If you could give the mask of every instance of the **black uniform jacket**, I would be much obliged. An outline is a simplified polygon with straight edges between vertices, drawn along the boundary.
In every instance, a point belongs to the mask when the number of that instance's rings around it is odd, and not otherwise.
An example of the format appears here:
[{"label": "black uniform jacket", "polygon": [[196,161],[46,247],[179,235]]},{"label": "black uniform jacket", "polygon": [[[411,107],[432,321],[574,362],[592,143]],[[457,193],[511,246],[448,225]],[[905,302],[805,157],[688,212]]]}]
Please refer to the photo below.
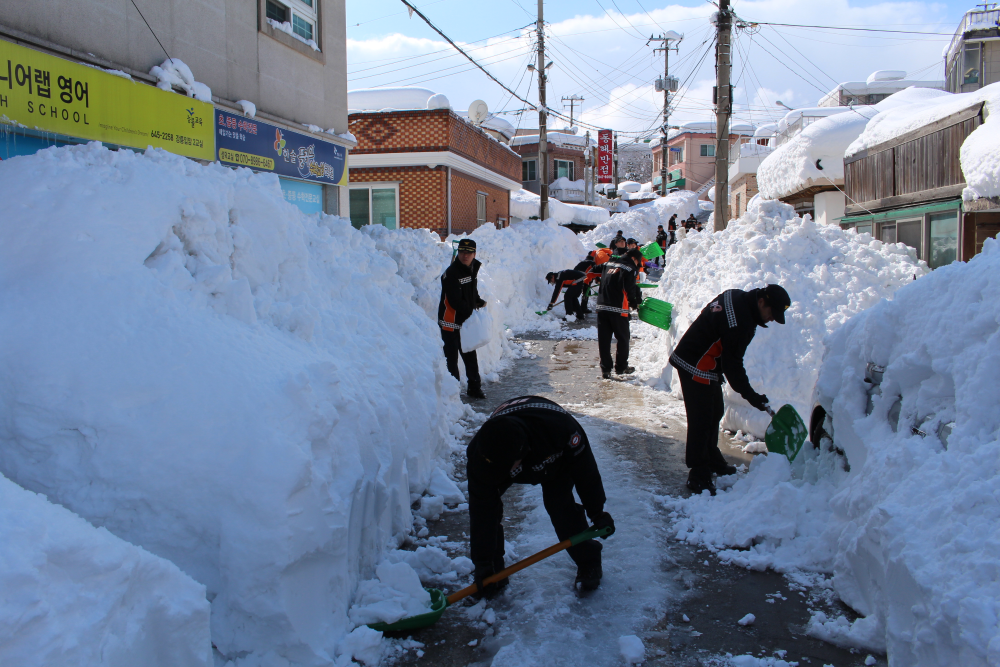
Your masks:
[{"label": "black uniform jacket", "polygon": [[733,288],[719,295],[705,307],[683,336],[670,357],[671,365],[692,375],[694,380],[702,384],[721,383],[728,380],[732,388],[752,405],[762,404],[761,398],[750,385],[743,363],[745,351],[754,337],[757,326],[767,327],[761,319],[757,303],[760,290],[744,291]]},{"label": "black uniform jacket", "polygon": [[479,260],[475,260],[467,267],[455,259],[441,276],[441,283],[442,289],[438,312],[439,325],[446,331],[455,331],[461,329],[461,324],[470,317],[477,303],[480,299],[478,292],[477,278],[479,270],[482,264]]},{"label": "black uniform jacket", "polygon": [[609,261],[596,267],[592,271],[601,274],[601,288],[595,308],[599,311],[607,311],[617,313],[625,317],[629,317],[629,306],[638,306],[642,301],[640,290],[637,282],[638,268],[632,260],[628,258],[615,256]]},{"label": "black uniform jacket", "polygon": [[549,303],[555,303],[563,287],[570,288],[575,286],[582,290],[586,275],[583,271],[575,270],[564,270],[556,274],[554,291]]},{"label": "black uniform jacket", "polygon": [[555,402],[538,396],[524,396],[508,400],[496,408],[491,417],[505,416],[516,418],[522,422],[527,439],[523,444],[527,450],[516,469],[499,469],[487,462],[478,449],[477,436],[470,442],[467,452],[470,483],[496,485],[499,491],[497,498],[513,483],[541,484],[556,476],[570,475],[574,481],[577,493],[586,512],[592,520],[602,513],[606,500],[602,479],[584,430],[573,416]]},{"label": "black uniform jacket", "polygon": [[656,243],[663,249],[665,250],[667,245],[668,237],[667,233],[661,230],[657,232],[655,239]]}]

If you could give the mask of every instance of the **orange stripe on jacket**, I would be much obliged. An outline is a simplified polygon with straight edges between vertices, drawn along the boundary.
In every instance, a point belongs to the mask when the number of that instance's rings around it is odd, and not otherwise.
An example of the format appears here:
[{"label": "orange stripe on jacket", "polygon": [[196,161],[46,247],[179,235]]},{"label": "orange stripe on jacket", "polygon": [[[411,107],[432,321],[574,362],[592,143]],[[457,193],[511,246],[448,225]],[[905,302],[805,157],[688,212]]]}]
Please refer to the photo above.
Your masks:
[{"label": "orange stripe on jacket", "polygon": [[[456,323],[456,310],[452,308],[448,300],[446,296],[444,300],[445,304],[444,322]],[[441,328],[452,331],[456,330],[456,327],[441,326],[443,327]]]},{"label": "orange stripe on jacket", "polygon": [[[717,340],[702,357],[696,365],[696,369],[708,372],[716,369],[718,364],[717,360],[721,355],[723,350],[721,340]],[[693,376],[695,381],[705,384],[711,384],[709,379]]]}]

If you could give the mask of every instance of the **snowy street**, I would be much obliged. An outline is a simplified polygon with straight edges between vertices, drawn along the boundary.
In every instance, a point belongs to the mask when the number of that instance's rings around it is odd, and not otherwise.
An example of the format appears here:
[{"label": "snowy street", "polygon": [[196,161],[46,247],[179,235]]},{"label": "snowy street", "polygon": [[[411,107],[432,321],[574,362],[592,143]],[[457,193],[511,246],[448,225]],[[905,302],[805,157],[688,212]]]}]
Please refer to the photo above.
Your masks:
[{"label": "snowy street", "polygon": [[[711,553],[674,540],[669,514],[657,503],[657,496],[690,494],[685,488],[683,404],[662,392],[624,382],[599,380],[596,341],[568,339],[528,333],[518,338],[536,358],[522,358],[494,384],[488,386],[488,400],[470,403],[478,411],[487,414],[503,400],[519,395],[539,395],[555,400],[573,412],[587,431],[599,463],[608,497],[607,509],[615,516],[617,533],[604,542],[604,582],[595,594],[581,594],[573,589],[574,563],[564,554],[558,554],[514,576],[504,596],[484,604],[497,615],[491,627],[482,622],[484,602],[447,611],[438,624],[411,636],[425,645],[422,658],[410,651],[398,664],[415,665],[518,667],[623,664],[617,646],[619,637],[636,634],[644,641],[648,666],[726,665],[725,653],[799,660],[801,665],[864,665],[867,654],[848,651],[804,635],[810,609],[846,611],[821,590],[807,589],[775,573],[754,571],[720,563]],[[519,560],[557,541],[541,502],[540,487],[514,486],[505,496],[507,537]],[[444,535],[458,556],[467,545],[468,513],[455,511],[428,525],[432,535]],[[751,458],[724,434],[719,444],[733,463],[747,462]],[[757,617],[752,627],[737,624],[749,612]],[[588,324],[566,326],[570,333],[587,328]]]}]

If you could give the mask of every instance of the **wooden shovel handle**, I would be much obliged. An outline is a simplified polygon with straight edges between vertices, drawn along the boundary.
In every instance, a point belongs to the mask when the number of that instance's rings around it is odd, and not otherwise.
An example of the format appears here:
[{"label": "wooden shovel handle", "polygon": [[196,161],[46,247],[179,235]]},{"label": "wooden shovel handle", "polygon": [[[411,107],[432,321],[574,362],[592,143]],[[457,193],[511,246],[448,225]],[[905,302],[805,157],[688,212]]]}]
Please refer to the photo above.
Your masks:
[{"label": "wooden shovel handle", "polygon": [[[480,584],[485,587],[490,584],[495,583],[550,556],[586,540],[608,535],[610,528],[590,528],[590,529],[534,554],[485,579]],[[453,593],[447,597],[448,605],[452,605],[470,595],[476,593],[479,589],[476,583]]]}]

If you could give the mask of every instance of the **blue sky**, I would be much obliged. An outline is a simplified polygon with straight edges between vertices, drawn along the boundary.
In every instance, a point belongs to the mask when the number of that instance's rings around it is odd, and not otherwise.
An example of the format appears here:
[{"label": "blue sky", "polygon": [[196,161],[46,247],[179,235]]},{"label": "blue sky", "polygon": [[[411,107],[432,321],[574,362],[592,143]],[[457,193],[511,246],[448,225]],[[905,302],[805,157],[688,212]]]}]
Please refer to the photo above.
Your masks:
[{"label": "blue sky", "polygon": [[[917,80],[943,79],[942,50],[970,2],[889,2],[834,0],[735,0],[734,9],[744,20],[946,33],[942,35],[871,33],[770,26],[736,33],[734,61],[738,118],[759,124],[782,115],[777,99],[794,107],[811,106],[839,81],[864,80],[874,69],[901,69]],[[550,59],[555,63],[549,77],[549,106],[559,108],[561,96],[583,95],[583,120],[599,126],[640,133],[656,131],[663,96],[653,92],[652,81],[663,70],[663,57],[645,45],[650,34],[670,30],[685,34],[670,71],[686,83],[670,122],[709,119],[714,72],[708,19],[715,8],[706,2],[656,2],[652,0],[561,0],[545,2]],[[348,70],[349,88],[418,85],[447,95],[455,109],[465,109],[474,98],[484,99],[492,110],[514,112],[524,107],[455,52],[416,16],[411,19],[400,0],[352,0],[347,3]],[[414,4],[451,38],[466,46],[495,76],[528,100],[537,100],[536,86],[525,66],[533,57],[533,34],[523,28],[534,21],[537,2],[530,0],[414,0]],[[537,113],[507,114],[512,123],[537,127]]]}]

